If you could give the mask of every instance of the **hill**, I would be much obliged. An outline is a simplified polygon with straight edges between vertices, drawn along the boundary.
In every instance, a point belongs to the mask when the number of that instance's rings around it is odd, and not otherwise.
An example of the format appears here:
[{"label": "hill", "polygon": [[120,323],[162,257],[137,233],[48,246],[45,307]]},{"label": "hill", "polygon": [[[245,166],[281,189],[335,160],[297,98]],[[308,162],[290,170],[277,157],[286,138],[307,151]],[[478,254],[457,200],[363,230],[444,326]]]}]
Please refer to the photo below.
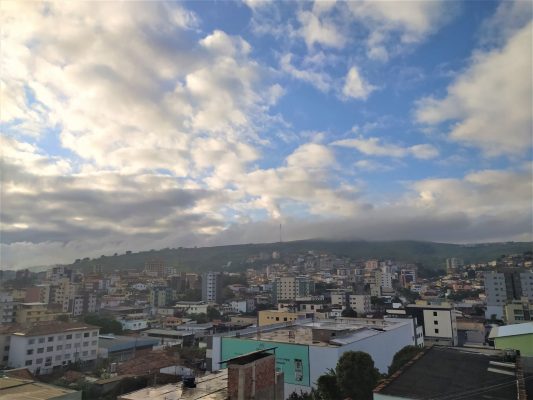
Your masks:
[{"label": "hill", "polygon": [[[514,242],[465,245],[415,241],[343,241],[305,240],[299,241],[276,243],[231,245],[223,246],[191,248],[170,248],[158,250],[154,250],[110,256],[104,256],[94,259],[77,260],[72,266],[85,270],[91,268],[95,265],[102,265],[105,270],[139,269],[143,268],[146,261],[156,259],[162,259],[167,266],[175,267],[180,271],[201,272],[207,270],[219,270],[225,267],[232,271],[241,271],[254,265],[245,262],[248,258],[262,253],[270,254],[274,251],[279,251],[283,256],[294,255],[310,251],[325,252],[338,256],[347,256],[353,259],[365,259],[369,258],[390,259],[407,262],[418,263],[429,269],[438,269],[444,267],[446,258],[455,257],[462,259],[467,263],[486,262],[497,258],[503,255],[524,253],[533,249],[533,242]],[[258,261],[258,265],[265,263]]]}]

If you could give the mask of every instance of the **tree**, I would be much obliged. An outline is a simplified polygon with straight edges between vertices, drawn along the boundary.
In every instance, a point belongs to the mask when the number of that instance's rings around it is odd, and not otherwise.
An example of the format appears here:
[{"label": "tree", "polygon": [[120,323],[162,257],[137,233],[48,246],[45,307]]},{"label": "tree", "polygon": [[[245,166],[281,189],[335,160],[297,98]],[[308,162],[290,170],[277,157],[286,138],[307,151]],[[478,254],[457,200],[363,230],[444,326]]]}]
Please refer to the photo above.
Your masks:
[{"label": "tree", "polygon": [[209,321],[212,321],[216,319],[220,319],[221,318],[221,314],[220,311],[213,307],[210,307],[210,305],[207,309],[207,314],[206,316]]},{"label": "tree", "polygon": [[374,363],[369,353],[349,351],[343,354],[339,360],[334,371],[330,370],[327,374],[320,376],[317,381],[317,395],[314,399],[327,400],[335,400],[349,398],[356,400],[371,400],[373,395],[372,392],[380,377],[380,372],[374,367]]},{"label": "tree", "polygon": [[332,369],[326,374],[320,376],[317,381],[317,388],[320,398],[324,400],[336,400],[342,398],[341,393],[338,386],[336,373]]},{"label": "tree", "polygon": [[348,351],[343,354],[339,360],[336,367],[335,373],[337,385],[343,398],[348,397],[359,400],[371,400],[373,396],[372,392],[380,377],[379,371],[374,367],[374,363],[370,355],[364,352],[356,351]]},{"label": "tree", "polygon": [[84,317],[84,322],[93,325],[100,326],[100,333],[110,333],[118,335],[122,333],[122,325],[117,321],[111,318],[106,317],[93,314],[89,314]]},{"label": "tree", "polygon": [[324,400],[315,389],[310,390],[312,391],[306,393],[306,392],[301,391],[300,394],[293,392],[291,394],[288,398],[288,400]]},{"label": "tree", "polygon": [[392,363],[389,367],[388,372],[389,376],[390,376],[400,369],[402,366],[412,359],[415,355],[419,353],[422,349],[418,347],[409,345],[404,347],[395,354],[393,358]]},{"label": "tree", "polygon": [[341,314],[342,317],[351,318],[357,318],[357,312],[350,307],[344,309]]}]

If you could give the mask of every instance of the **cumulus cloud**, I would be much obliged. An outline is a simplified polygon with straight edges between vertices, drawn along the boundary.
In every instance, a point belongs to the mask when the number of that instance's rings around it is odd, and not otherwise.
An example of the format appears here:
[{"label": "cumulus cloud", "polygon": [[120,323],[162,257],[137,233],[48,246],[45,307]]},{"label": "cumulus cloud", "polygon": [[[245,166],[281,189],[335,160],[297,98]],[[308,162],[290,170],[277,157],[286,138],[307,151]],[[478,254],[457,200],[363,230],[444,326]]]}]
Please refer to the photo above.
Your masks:
[{"label": "cumulus cloud", "polygon": [[345,139],[333,142],[332,145],[357,149],[361,153],[372,156],[381,156],[399,158],[410,156],[420,159],[430,159],[438,156],[438,150],[433,146],[429,144],[421,144],[408,147],[403,147],[398,145],[382,142],[381,138],[373,137],[365,138],[361,136],[360,137],[351,139]]},{"label": "cumulus cloud", "polygon": [[281,70],[294,78],[305,82],[315,87],[322,92],[328,92],[332,87],[332,80],[327,74],[322,71],[311,68],[304,69],[300,69],[294,66],[292,62],[293,58],[292,54],[288,53],[281,56],[280,63]]},{"label": "cumulus cloud", "polygon": [[[337,25],[326,17],[320,18],[311,11],[300,11],[297,16],[301,26],[298,33],[304,40],[308,48],[312,48],[316,43],[324,46],[336,48],[342,48],[346,41],[345,37],[338,29]],[[315,11],[324,11],[324,9],[317,10],[315,7]]]},{"label": "cumulus cloud", "polygon": [[343,94],[347,97],[359,99],[365,99],[369,96],[371,92],[375,90],[375,87],[368,83],[364,81],[360,74],[358,69],[356,66],[352,66],[349,70],[345,80],[345,83],[343,89]]},{"label": "cumulus cloud", "polygon": [[448,121],[454,121],[448,134],[452,140],[480,148],[489,156],[508,155],[521,155],[530,150],[532,143],[531,134],[533,126],[532,101],[531,94],[533,90],[532,79],[532,26],[531,22],[510,37],[505,46],[486,52],[478,52],[473,55],[470,64],[447,88],[447,95],[441,99],[430,97],[421,99],[416,110],[416,117],[419,122],[430,125],[435,125]]}]

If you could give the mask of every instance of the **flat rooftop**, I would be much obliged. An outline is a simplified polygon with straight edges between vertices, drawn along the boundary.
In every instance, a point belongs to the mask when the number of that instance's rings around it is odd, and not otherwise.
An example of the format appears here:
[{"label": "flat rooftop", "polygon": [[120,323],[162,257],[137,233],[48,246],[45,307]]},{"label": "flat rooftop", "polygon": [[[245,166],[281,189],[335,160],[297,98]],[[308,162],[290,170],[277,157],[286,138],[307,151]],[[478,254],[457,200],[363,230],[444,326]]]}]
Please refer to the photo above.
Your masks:
[{"label": "flat rooftop", "polygon": [[228,390],[227,392],[228,383],[227,368],[216,373],[212,373],[196,379],[197,388],[192,388],[182,389],[182,383],[165,385],[163,386],[146,388],[133,392],[119,396],[117,400],[144,400],[148,399],[153,400],[226,400],[228,397]]},{"label": "flat rooftop", "polygon": [[43,400],[54,399],[60,396],[76,393],[80,393],[78,397],[81,400],[81,392],[77,392],[69,389],[45,384],[31,380],[6,377],[2,377],[0,380],[0,400]]},{"label": "flat rooftop", "polygon": [[390,379],[376,389],[375,393],[403,398],[418,399],[440,398],[470,400],[486,398],[504,400],[516,400],[517,396],[515,376],[490,371],[489,368],[501,370],[505,368],[490,365],[490,361],[502,361],[496,357],[455,348],[435,346],[429,349],[411,364],[407,365]]},{"label": "flat rooftop", "polygon": [[[269,328],[269,326],[261,327],[258,335],[257,329],[246,334],[241,333],[240,337],[255,340],[269,341],[283,343],[293,343],[324,347],[334,347],[356,342],[372,336],[379,335],[381,332],[393,330],[410,322],[408,321],[393,321],[370,319],[355,319],[325,320],[312,322],[298,323],[291,325],[280,326]],[[332,338],[328,342],[313,340],[313,330],[331,331],[333,333],[337,333],[342,332],[342,336]]]}]

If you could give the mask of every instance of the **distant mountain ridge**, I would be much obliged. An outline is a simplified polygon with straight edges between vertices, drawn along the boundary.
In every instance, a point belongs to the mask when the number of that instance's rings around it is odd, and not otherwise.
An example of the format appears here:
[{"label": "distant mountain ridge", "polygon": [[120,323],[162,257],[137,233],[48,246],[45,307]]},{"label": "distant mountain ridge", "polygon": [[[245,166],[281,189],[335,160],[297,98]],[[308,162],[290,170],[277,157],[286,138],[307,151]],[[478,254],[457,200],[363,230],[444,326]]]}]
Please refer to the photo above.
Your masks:
[{"label": "distant mountain ridge", "polygon": [[287,242],[231,245],[191,248],[171,248],[138,252],[129,252],[125,254],[78,260],[71,266],[85,270],[100,264],[104,270],[142,269],[146,261],[156,259],[163,260],[167,266],[176,267],[178,271],[202,272],[208,270],[220,270],[226,267],[230,270],[238,271],[268,262],[266,259],[253,264],[245,262],[251,257],[261,254],[268,256],[277,250],[283,256],[301,254],[309,251],[324,252],[341,257],[347,256],[353,259],[366,259],[370,258],[387,259],[421,264],[427,268],[434,269],[443,268],[446,258],[457,257],[468,263],[487,262],[503,255],[520,254],[533,249],[533,242],[482,243],[465,245],[404,240],[400,241],[338,241],[316,240],[302,240]]}]

